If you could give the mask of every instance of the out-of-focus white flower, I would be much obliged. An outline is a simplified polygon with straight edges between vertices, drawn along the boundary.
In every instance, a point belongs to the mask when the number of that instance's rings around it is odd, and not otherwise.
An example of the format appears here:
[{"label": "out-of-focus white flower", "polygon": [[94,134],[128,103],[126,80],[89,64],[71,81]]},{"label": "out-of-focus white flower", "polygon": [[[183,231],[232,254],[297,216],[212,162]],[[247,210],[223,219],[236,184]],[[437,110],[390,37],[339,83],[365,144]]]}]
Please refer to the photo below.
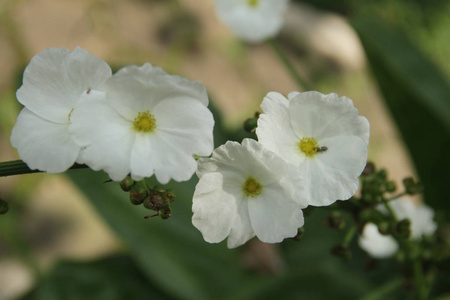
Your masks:
[{"label": "out-of-focus white flower", "polygon": [[84,148],[79,160],[95,170],[104,169],[114,181],[122,180],[129,172],[135,181],[154,175],[160,183],[165,184],[171,179],[178,181],[188,180],[198,167],[193,154],[204,156],[210,155],[213,149],[213,138],[212,133],[214,122],[212,114],[207,108],[208,98],[204,85],[179,76],[170,75],[160,68],[145,63],[142,67],[128,66],[123,68],[106,81],[104,92],[87,92],[84,97],[92,101],[85,101],[72,113],[70,129],[77,144]]},{"label": "out-of-focus white flower", "polygon": [[[424,204],[416,205],[407,198],[400,198],[389,203],[398,220],[409,219],[411,223],[411,234],[410,238],[413,240],[420,240],[423,235],[431,235],[435,232],[437,225],[433,220],[434,216],[434,212],[431,208]],[[391,236],[382,235],[375,224],[369,223],[365,225],[362,235],[359,239],[359,246],[363,249],[371,256],[375,258],[386,258],[395,254],[398,249],[398,245],[395,239]],[[377,208],[385,214],[387,214],[387,210],[381,205]]]},{"label": "out-of-focus white flower", "polygon": [[18,151],[20,158],[32,169],[36,169],[50,173],[57,173],[65,171],[75,163],[80,151],[80,147],[74,143],[68,130],[68,126],[71,121],[71,114],[79,103],[81,97],[87,90],[100,89],[104,81],[111,76],[111,69],[105,62],[86,51],[78,47],[71,52],[64,48],[50,48],[43,51],[34,56],[25,70],[23,78],[23,84],[17,92],[17,100],[25,106],[19,115],[11,135],[11,143]]},{"label": "out-of-focus white flower", "polygon": [[241,245],[256,235],[262,242],[273,243],[281,242],[284,238],[296,236],[299,227],[303,226],[304,221],[301,209],[305,207],[292,199],[291,189],[285,185],[286,174],[288,167],[284,161],[272,152],[262,147],[260,143],[250,139],[245,139],[241,144],[229,141],[215,150],[211,158],[200,159],[197,174],[200,179],[195,191],[193,199],[193,216],[192,221],[195,227],[199,229],[207,242],[217,243],[228,237],[227,247],[233,248]]},{"label": "out-of-focus white flower", "polygon": [[222,22],[229,26],[235,35],[239,38],[249,42],[255,43],[263,41],[268,38],[275,36],[280,30],[284,22],[284,14],[288,6],[289,0],[216,0],[216,10],[218,15]]},{"label": "out-of-focus white flower", "polygon": [[333,94],[325,95],[314,91],[301,93],[295,92],[289,94],[289,100],[279,93],[271,92],[265,97],[261,106],[264,113],[260,115],[256,131],[259,141],[266,147],[279,155],[290,164],[289,172],[294,185],[298,191],[296,198],[313,206],[323,206],[332,204],[337,200],[345,200],[350,198],[355,192],[359,184],[358,179],[366,164],[369,135],[369,124],[366,118],[360,116],[351,99]]},{"label": "out-of-focus white flower", "polygon": [[[428,206],[424,204],[417,205],[407,198],[401,198],[389,202],[398,220],[409,219],[411,222],[411,239],[417,240],[421,239],[423,235],[432,235],[435,231],[438,225],[433,221],[434,215],[434,211]],[[380,206],[380,210],[387,213],[384,206]]]},{"label": "out-of-focus white flower", "polygon": [[367,252],[371,257],[379,259],[387,258],[392,256],[396,253],[398,249],[398,245],[395,239],[391,236],[387,235],[383,235],[379,232],[378,228],[375,224],[371,223],[367,223],[364,228],[362,235],[358,240],[359,246]]}]

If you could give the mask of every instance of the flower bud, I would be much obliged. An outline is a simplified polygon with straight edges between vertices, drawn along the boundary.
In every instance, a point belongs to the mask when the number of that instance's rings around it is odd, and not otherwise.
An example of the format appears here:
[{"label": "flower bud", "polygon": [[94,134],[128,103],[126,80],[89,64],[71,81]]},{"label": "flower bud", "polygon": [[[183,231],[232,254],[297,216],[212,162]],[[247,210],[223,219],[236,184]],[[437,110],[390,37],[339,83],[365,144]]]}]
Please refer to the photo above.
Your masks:
[{"label": "flower bud", "polygon": [[407,194],[412,195],[418,194],[423,192],[423,185],[419,182],[415,182],[413,178],[412,177],[408,177],[403,180],[404,187]]},{"label": "flower bud", "polygon": [[390,226],[388,222],[382,221],[384,222],[380,222],[377,227],[378,227],[378,230],[380,234],[384,235],[388,235],[390,232]]},{"label": "flower bud", "polygon": [[170,189],[166,191],[165,195],[169,201],[170,202],[172,202],[176,200],[176,196],[173,190],[171,189]]},{"label": "flower bud", "polygon": [[163,209],[161,209],[158,211],[158,215],[160,216],[160,218],[164,220],[170,218],[172,214],[172,210],[171,210],[170,206],[167,207]]},{"label": "flower bud", "polygon": [[394,234],[399,237],[402,237],[407,238],[410,236],[411,232],[411,221],[408,219],[403,219],[397,223],[395,227]]},{"label": "flower bud", "polygon": [[375,165],[371,162],[367,162],[367,163],[362,173],[363,176],[366,176],[372,174],[375,170]]},{"label": "flower bud", "polygon": [[130,191],[133,186],[135,185],[135,181],[128,175],[121,181],[120,182],[120,186],[122,190],[126,192]]},{"label": "flower bud", "polygon": [[142,204],[148,195],[148,191],[147,190],[143,190],[140,192],[131,192],[129,197],[132,204],[134,205],[138,205]]},{"label": "flower bud", "polygon": [[0,214],[6,214],[8,212],[9,208],[9,206],[7,202],[1,199],[0,200]]},{"label": "flower bud", "polygon": [[351,253],[348,247],[344,245],[340,244],[336,245],[331,249],[331,254],[332,254],[345,260],[347,260],[351,258]]},{"label": "flower bud", "polygon": [[325,225],[330,228],[341,230],[345,225],[344,219],[339,211],[333,211],[325,220]]},{"label": "flower bud", "polygon": [[391,192],[390,193],[395,191],[396,189],[396,185],[394,181],[388,181],[387,183],[386,181],[385,189],[387,192]]},{"label": "flower bud", "polygon": [[250,118],[244,121],[243,126],[244,130],[248,131],[249,132],[255,132],[257,125],[257,123],[260,113],[256,112],[254,117],[252,118]]},{"label": "flower bud", "polygon": [[298,231],[297,235],[291,238],[292,240],[299,241],[303,236],[305,231],[304,227],[302,227],[298,229]]}]

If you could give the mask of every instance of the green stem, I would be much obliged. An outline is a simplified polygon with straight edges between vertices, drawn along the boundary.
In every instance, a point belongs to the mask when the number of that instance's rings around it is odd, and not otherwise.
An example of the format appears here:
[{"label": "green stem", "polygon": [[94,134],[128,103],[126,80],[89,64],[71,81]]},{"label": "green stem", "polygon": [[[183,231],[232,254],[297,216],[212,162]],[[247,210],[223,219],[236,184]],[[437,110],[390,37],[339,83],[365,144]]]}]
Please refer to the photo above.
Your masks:
[{"label": "green stem", "polygon": [[421,262],[418,258],[414,258],[412,262],[415,285],[416,285],[418,297],[419,300],[424,300],[428,298],[428,290],[427,283],[425,279]]},{"label": "green stem", "polygon": [[280,60],[288,71],[292,77],[297,83],[300,88],[304,90],[309,90],[311,89],[307,83],[305,81],[295,69],[293,64],[291,62],[288,57],[283,50],[274,39],[269,39],[267,42],[271,47]]},{"label": "green stem", "polygon": [[348,230],[345,236],[344,237],[342,244],[345,246],[348,246],[353,238],[356,232],[356,226],[351,226]]},{"label": "green stem", "polygon": [[[3,177],[15,175],[19,175],[44,172],[43,171],[30,169],[26,164],[26,163],[20,160],[19,160],[14,161],[2,162],[0,164],[0,177]],[[87,168],[87,166],[85,165],[75,164],[69,169],[76,169]]]},{"label": "green stem", "polygon": [[391,201],[399,198],[408,194],[407,192],[403,192],[401,193],[396,195],[388,199],[385,200],[387,201]]},{"label": "green stem", "polygon": [[389,213],[392,218],[393,222],[397,223],[398,221],[397,217],[391,206],[389,204],[388,200],[383,197],[382,198],[381,197],[382,201],[382,202],[385,207]]}]

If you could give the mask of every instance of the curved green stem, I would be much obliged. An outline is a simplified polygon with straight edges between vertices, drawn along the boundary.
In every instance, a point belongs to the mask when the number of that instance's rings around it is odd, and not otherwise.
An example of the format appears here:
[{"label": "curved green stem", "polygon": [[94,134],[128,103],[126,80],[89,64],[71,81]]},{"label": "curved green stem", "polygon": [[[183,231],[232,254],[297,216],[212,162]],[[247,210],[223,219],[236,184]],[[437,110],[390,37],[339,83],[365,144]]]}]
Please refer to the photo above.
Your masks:
[{"label": "curved green stem", "polygon": [[[15,161],[1,162],[0,165],[0,177],[3,177],[15,175],[19,175],[44,172],[43,171],[37,170],[33,170],[28,167],[26,163],[21,160],[17,160]],[[69,169],[76,169],[87,168],[87,166],[85,165],[75,164]]]},{"label": "curved green stem", "polygon": [[274,39],[269,39],[267,42],[271,47],[280,60],[288,71],[292,77],[296,82],[301,89],[305,90],[310,90],[310,87],[295,69],[294,66],[287,56],[283,50]]}]

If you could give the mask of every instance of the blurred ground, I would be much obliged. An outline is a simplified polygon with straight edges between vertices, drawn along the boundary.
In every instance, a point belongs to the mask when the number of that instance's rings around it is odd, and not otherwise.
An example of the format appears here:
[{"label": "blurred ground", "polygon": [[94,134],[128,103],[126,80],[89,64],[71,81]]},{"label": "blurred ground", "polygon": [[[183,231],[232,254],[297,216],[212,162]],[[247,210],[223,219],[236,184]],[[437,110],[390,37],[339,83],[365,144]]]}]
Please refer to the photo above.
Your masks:
[{"label": "blurred ground", "polygon": [[[285,94],[298,88],[266,45],[247,46],[234,39],[228,29],[217,20],[212,0],[182,0],[180,5],[173,1],[115,0],[0,0],[0,161],[19,159],[9,144],[9,135],[20,107],[14,97],[22,70],[32,56],[49,47],[65,47],[71,50],[79,45],[117,68],[127,64],[140,64],[148,62],[194,80],[201,80],[207,87],[213,102],[225,113],[225,121],[230,128],[238,126],[257,109],[265,94],[270,91],[277,91]],[[18,215],[17,221],[0,222],[0,299],[11,299],[27,290],[32,285],[32,269],[44,271],[60,258],[89,258],[120,250],[120,242],[96,215],[89,204],[64,176],[39,174],[0,179],[0,197],[9,201],[13,212],[8,215]],[[368,156],[380,166],[387,168],[396,181],[415,173],[396,129],[382,102],[365,64],[364,55],[356,35],[343,18],[305,6],[299,6],[289,12],[288,21],[281,37],[295,57],[297,69],[322,93],[334,92],[352,98],[361,115],[367,116],[371,124],[371,141]],[[11,243],[10,237],[22,236],[23,242]],[[18,250],[30,246],[31,252]]]}]

